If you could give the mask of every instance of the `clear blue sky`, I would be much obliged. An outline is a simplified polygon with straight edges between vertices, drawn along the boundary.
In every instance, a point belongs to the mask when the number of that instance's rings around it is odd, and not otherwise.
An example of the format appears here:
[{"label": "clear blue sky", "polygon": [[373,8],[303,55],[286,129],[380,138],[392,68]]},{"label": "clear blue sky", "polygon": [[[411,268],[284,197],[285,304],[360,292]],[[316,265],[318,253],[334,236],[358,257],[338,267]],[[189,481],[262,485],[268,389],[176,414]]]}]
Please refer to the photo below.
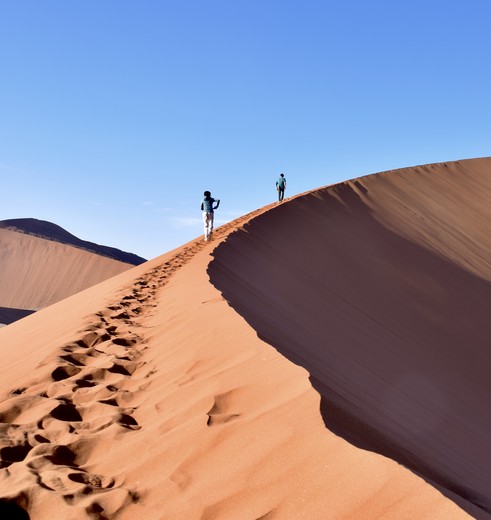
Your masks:
[{"label": "clear blue sky", "polygon": [[333,1],[327,0],[0,0],[0,172],[2,195],[0,219],[31,217],[54,222],[81,238],[129,251],[150,259],[202,234],[199,206],[205,188],[223,201],[215,218],[222,223],[266,204],[275,198],[274,182],[281,171],[288,178],[288,195],[370,173],[419,164],[491,155],[490,0]]}]

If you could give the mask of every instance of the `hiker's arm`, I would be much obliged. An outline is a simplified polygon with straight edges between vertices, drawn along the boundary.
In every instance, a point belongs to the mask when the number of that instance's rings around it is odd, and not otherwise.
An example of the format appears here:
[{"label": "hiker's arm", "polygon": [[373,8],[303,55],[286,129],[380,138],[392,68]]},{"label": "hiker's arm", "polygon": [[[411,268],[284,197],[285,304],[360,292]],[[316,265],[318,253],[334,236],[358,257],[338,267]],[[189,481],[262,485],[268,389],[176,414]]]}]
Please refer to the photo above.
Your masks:
[{"label": "hiker's arm", "polygon": [[216,206],[215,204],[214,209],[217,209],[218,208],[220,203],[220,199],[219,199],[217,200],[216,201]]},{"label": "hiker's arm", "polygon": [[204,206],[202,202],[201,204],[201,210],[205,209],[204,208]]}]

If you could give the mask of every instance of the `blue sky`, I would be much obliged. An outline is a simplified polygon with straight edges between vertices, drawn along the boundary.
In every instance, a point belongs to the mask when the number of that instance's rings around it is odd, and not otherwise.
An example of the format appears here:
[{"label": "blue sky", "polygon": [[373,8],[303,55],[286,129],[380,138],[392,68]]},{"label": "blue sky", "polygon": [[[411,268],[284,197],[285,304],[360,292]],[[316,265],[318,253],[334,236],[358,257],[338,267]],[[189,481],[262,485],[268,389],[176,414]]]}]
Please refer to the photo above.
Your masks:
[{"label": "blue sky", "polygon": [[223,223],[273,201],[276,195],[274,184],[280,171],[288,178],[288,195],[370,173],[419,164],[491,155],[490,99],[491,1],[426,1],[200,0],[0,0],[0,174],[2,193],[0,219],[31,217],[55,222],[76,236],[152,258],[201,235],[199,203],[206,188],[222,201],[216,220]]}]

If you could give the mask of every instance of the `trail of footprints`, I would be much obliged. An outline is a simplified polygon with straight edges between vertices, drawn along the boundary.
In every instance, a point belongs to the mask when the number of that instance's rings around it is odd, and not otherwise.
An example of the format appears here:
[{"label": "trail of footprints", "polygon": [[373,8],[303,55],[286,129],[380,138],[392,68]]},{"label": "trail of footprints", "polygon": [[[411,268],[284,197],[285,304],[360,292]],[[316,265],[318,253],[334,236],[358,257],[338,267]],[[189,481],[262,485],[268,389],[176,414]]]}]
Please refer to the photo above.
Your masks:
[{"label": "trail of footprints", "polygon": [[[156,294],[168,281],[172,274],[207,245],[198,240],[165,263],[147,272],[125,291],[118,301],[93,315],[88,326],[80,332],[75,340],[61,347],[49,381],[44,381],[26,388],[18,388],[12,391],[9,398],[0,403],[0,499],[16,502],[29,509],[29,488],[39,486],[48,493],[55,493],[65,504],[83,506],[89,518],[102,520],[114,517],[123,507],[139,499],[138,493],[114,477],[92,473],[83,467],[92,450],[96,449],[98,433],[110,428],[117,429],[118,433],[135,432],[142,428],[134,417],[139,395],[145,390],[155,369],[142,358],[147,347],[143,333],[145,318],[154,313]],[[259,212],[254,212],[216,230],[214,238],[220,238],[227,234],[231,226],[243,223]],[[211,410],[209,424],[226,420],[213,418],[218,410]],[[103,499],[111,494],[110,500]]]},{"label": "trail of footprints", "polygon": [[[121,508],[138,499],[138,493],[111,476],[91,473],[83,467],[90,453],[97,446],[97,434],[109,428],[118,429],[115,433],[136,432],[141,428],[134,416],[139,396],[148,387],[150,377],[156,370],[142,358],[147,346],[143,333],[145,319],[154,312],[156,293],[167,283],[170,276],[205,245],[197,241],[194,245],[185,249],[167,262],[151,270],[134,282],[117,302],[98,312],[89,319],[90,325],[80,332],[77,339],[61,347],[51,374],[51,380],[13,390],[9,398],[0,403],[0,490],[0,499],[22,502],[23,507],[28,506],[29,488],[37,485],[47,492],[58,494],[66,504],[84,507],[88,518],[104,519],[114,517]],[[19,484],[9,491],[17,477]],[[105,500],[109,493],[112,499]]]}]

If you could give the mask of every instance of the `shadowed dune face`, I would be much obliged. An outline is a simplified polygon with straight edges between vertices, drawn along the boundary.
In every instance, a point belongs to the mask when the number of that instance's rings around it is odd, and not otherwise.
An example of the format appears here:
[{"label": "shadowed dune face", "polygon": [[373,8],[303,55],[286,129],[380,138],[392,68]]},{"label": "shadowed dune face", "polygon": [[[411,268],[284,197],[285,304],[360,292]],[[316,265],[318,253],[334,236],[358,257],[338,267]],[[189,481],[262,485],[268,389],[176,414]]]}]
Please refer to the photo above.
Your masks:
[{"label": "shadowed dune face", "polygon": [[25,317],[33,313],[34,311],[22,309],[16,309],[12,308],[0,307],[0,326],[7,325]]},{"label": "shadowed dune face", "polygon": [[208,266],[212,282],[261,337],[294,362],[306,368],[322,398],[321,409],[327,427],[358,446],[387,455],[419,473],[478,519],[491,519],[491,410],[489,406],[491,380],[489,376],[491,324],[491,158],[404,169],[363,178],[303,195],[251,221],[244,230],[234,233],[216,249],[214,261]]},{"label": "shadowed dune face", "polygon": [[10,520],[29,520],[30,517],[27,512],[20,507],[16,503],[7,501],[0,501],[0,513],[1,517]]}]

